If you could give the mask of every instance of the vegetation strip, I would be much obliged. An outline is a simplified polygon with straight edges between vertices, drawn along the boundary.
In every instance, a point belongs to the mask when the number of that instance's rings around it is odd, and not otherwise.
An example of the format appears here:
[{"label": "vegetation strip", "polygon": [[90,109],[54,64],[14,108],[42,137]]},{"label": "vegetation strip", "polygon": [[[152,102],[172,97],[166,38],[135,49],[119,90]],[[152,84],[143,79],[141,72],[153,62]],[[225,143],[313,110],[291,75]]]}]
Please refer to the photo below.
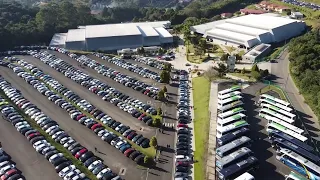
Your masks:
[{"label": "vegetation strip", "polygon": [[195,142],[196,150],[193,158],[198,160],[198,163],[195,163],[194,166],[195,171],[194,174],[195,180],[201,180],[206,179],[206,173],[205,175],[206,167],[207,149],[210,122],[209,111],[210,84],[210,82],[204,77],[197,77],[192,80],[193,95],[194,113],[194,124]]},{"label": "vegetation strip", "polygon": [[65,157],[71,161],[75,166],[89,178],[92,180],[97,180],[96,176],[91,172],[78,160],[67,150],[60,144],[54,141],[51,136],[47,134],[44,130],[40,129],[42,128],[32,120],[21,110],[19,109],[15,103],[11,101],[3,91],[3,90],[0,89],[0,95],[16,109],[30,125],[33,128],[40,132],[41,135],[44,136],[49,143],[56,147],[56,149],[62,153],[63,153],[64,157]]},{"label": "vegetation strip", "polygon": [[[109,131],[112,132],[118,136],[122,137],[122,138],[126,139],[127,142],[132,145],[132,147],[138,150],[142,153],[146,155],[151,157],[155,157],[155,151],[153,147],[145,148],[143,148],[139,146],[130,140],[125,137],[120,133],[107,126],[93,116],[89,113],[83,110],[77,105],[71,101],[63,95],[58,92],[49,85],[44,81],[35,76],[38,80],[44,83],[50,90],[59,95],[63,98],[68,102],[78,109],[78,110],[84,114],[88,117],[92,118],[93,119],[97,122],[98,122]],[[34,76],[34,74],[30,71],[27,69],[19,65],[21,67],[27,72],[28,72]]]}]

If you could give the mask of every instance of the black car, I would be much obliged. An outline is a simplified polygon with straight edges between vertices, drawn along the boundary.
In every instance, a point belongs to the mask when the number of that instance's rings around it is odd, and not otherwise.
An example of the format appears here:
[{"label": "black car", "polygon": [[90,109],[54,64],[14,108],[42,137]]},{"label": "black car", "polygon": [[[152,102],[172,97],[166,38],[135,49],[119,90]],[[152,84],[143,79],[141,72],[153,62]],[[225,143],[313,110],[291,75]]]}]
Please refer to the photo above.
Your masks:
[{"label": "black car", "polygon": [[177,133],[178,135],[181,134],[189,134],[189,131],[184,129],[180,129],[180,131],[179,129]]},{"label": "black car", "polygon": [[66,161],[62,163],[55,167],[56,172],[58,173],[63,169],[68,166],[72,164],[71,161]]},{"label": "black car", "polygon": [[136,141],[136,144],[139,145],[147,138],[142,137]]},{"label": "black car", "polygon": [[133,160],[138,156],[141,155],[141,152],[137,151],[135,151],[129,155],[129,158]]},{"label": "black car", "polygon": [[53,165],[56,166],[57,166],[63,163],[64,162],[70,161],[64,157],[59,157],[61,158],[58,158],[53,161],[52,162]]},{"label": "black car", "polygon": [[140,145],[141,147],[146,148],[150,147],[149,142],[150,144],[150,140],[146,138]]},{"label": "black car", "polygon": [[114,129],[121,124],[120,122],[116,122],[111,126],[109,126],[113,129]]},{"label": "black car", "polygon": [[93,162],[97,160],[97,157],[93,156],[94,157],[91,157],[84,162],[84,165],[87,167],[89,167]]},{"label": "black car", "polygon": [[185,155],[185,156],[189,155],[189,152],[186,150],[176,150],[176,155]]},{"label": "black car", "polygon": [[37,142],[38,141],[46,139],[42,136],[37,136],[39,137],[36,137],[30,140],[30,143],[33,144]]},{"label": "black car", "polygon": [[57,150],[54,150],[50,151],[46,153],[45,152],[45,157],[48,161],[49,159],[49,158],[55,154],[59,153],[58,152]]},{"label": "black car", "polygon": [[141,154],[135,158],[134,161],[138,164],[142,164],[144,161],[144,157],[146,157],[142,154]]},{"label": "black car", "polygon": [[183,172],[187,173],[189,169],[188,167],[180,166],[176,166],[176,172]]},{"label": "black car", "polygon": [[94,156],[94,155],[91,151],[87,151],[87,152],[80,156],[79,160],[82,162],[84,162],[90,158]]}]

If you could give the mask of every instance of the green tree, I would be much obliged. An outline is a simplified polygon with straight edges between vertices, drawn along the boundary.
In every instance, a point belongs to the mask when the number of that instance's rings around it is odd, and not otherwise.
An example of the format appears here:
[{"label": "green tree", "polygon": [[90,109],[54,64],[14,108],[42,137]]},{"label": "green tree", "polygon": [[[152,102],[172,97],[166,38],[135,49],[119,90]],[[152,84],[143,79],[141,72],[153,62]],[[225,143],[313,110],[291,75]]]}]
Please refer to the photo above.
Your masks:
[{"label": "green tree", "polygon": [[227,71],[227,66],[223,63],[218,63],[218,67],[214,67],[214,69],[218,72],[218,76],[221,77],[225,75]]},{"label": "green tree", "polygon": [[251,71],[251,77],[252,77],[257,80],[260,80],[261,78],[261,74],[257,71]]},{"label": "green tree", "polygon": [[157,115],[162,115],[162,109],[159,107],[157,110]]},{"label": "green tree", "polygon": [[154,118],[152,122],[152,125],[155,127],[160,127],[161,125],[161,119],[157,118]]},{"label": "green tree", "polygon": [[205,39],[201,38],[198,45],[203,53],[205,54],[206,52],[206,46],[207,44]]},{"label": "green tree", "polygon": [[165,85],[162,90],[166,93],[167,93],[167,87]]},{"label": "green tree", "polygon": [[171,72],[172,68],[172,64],[170,63],[165,63],[164,66],[164,70],[165,70],[169,72]]},{"label": "green tree", "polygon": [[166,70],[162,70],[161,74],[160,75],[161,82],[165,83],[169,83],[170,81],[171,75],[170,77],[170,72]]},{"label": "green tree", "polygon": [[149,144],[151,147],[155,147],[155,149],[158,145],[157,139],[154,135],[150,140]]},{"label": "green tree", "polygon": [[165,92],[162,90],[161,89],[158,93],[158,99],[160,100],[164,100],[165,98]]},{"label": "green tree", "polygon": [[227,61],[229,56],[231,55],[229,53],[225,53],[221,56],[220,60],[223,61]]},{"label": "green tree", "polygon": [[252,67],[251,71],[254,72],[259,72],[259,68],[257,64],[254,64]]},{"label": "green tree", "polygon": [[245,74],[246,72],[246,70],[244,66],[242,70],[241,69],[241,74]]},{"label": "green tree", "polygon": [[241,54],[237,54],[235,55],[236,57],[236,61],[240,62],[242,60],[242,56],[239,55]]},{"label": "green tree", "polygon": [[144,159],[144,164],[148,165],[152,165],[154,162],[153,158],[149,156],[145,156]]}]

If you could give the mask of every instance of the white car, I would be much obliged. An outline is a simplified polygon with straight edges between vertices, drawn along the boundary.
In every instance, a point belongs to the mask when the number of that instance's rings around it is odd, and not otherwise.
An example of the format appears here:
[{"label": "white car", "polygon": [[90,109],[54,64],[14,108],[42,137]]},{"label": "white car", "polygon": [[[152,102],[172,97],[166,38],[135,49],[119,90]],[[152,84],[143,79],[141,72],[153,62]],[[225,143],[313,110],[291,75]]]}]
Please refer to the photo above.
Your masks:
[{"label": "white car", "polygon": [[0,171],[0,175],[2,175],[11,169],[15,168],[15,165],[13,164],[7,164],[7,165],[1,168]]},{"label": "white car", "polygon": [[16,124],[15,125],[16,129],[17,128],[20,126],[24,125],[28,125],[28,122],[26,121],[22,121],[20,122],[19,122]]},{"label": "white car", "polygon": [[59,177],[65,177],[67,174],[68,173],[76,169],[75,165],[71,165],[67,167],[66,167],[59,172]]},{"label": "white car", "polygon": [[45,143],[49,143],[45,140],[41,140],[36,142],[33,144],[34,149],[35,148],[39,145]]},{"label": "white car", "polygon": [[97,177],[98,179],[102,179],[104,176],[104,175],[109,173],[112,172],[110,168],[106,168],[102,170],[98,173]]},{"label": "white car", "polygon": [[95,169],[95,167],[96,167],[101,164],[102,164],[102,161],[101,160],[97,160],[95,161],[88,167],[89,168],[87,169],[91,171]]},{"label": "white car", "polygon": [[66,174],[66,177],[65,175],[64,180],[70,180],[71,177],[75,175],[78,175],[82,172],[78,169],[76,169]]},{"label": "white car", "polygon": [[60,157],[63,157],[63,154],[62,153],[58,153],[53,155],[49,158],[49,162],[53,163],[52,162],[53,160]]}]

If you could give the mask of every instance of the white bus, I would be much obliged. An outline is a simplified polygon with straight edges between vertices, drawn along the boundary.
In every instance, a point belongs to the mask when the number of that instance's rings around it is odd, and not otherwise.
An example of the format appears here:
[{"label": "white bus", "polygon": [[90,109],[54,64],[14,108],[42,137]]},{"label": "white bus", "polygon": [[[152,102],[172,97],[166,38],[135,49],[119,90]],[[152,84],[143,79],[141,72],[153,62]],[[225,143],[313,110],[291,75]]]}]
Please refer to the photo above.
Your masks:
[{"label": "white bus", "polygon": [[291,113],[293,112],[293,109],[289,107],[283,105],[274,101],[267,99],[260,99],[259,102],[261,104],[263,103],[272,105],[284,110]]},{"label": "white bus", "polygon": [[287,117],[291,118],[291,119],[295,120],[296,116],[295,114],[289,112],[277,107],[270,104],[262,103],[261,106],[262,108],[266,108],[277,112],[281,114],[286,116]]},{"label": "white bus", "polygon": [[260,94],[260,99],[267,99],[281,104],[287,107],[290,107],[290,103],[287,102],[280,99],[279,99],[267,94],[262,94],[261,96]]},{"label": "white bus", "polygon": [[296,153],[290,150],[286,149],[282,149],[277,153],[276,158],[276,159],[283,163],[295,171],[311,180],[319,180],[320,178],[320,167],[317,165]]},{"label": "white bus", "polygon": [[221,107],[228,105],[234,102],[242,99],[243,97],[238,95],[236,96],[235,96],[222,100],[218,100],[218,108]]},{"label": "white bus", "polygon": [[221,96],[218,95],[218,99],[222,100],[225,99],[229,98],[233,96],[240,95],[242,94],[241,91],[235,91],[227,94],[225,94]]},{"label": "white bus", "polygon": [[290,174],[285,176],[287,178],[284,180],[309,180],[307,178],[298,174],[293,172],[292,170]]},{"label": "white bus", "polygon": [[275,123],[269,123],[267,126],[267,131],[268,133],[273,131],[276,130],[280,131],[289,135],[290,136],[291,136],[303,142],[305,142],[309,139],[308,138],[293,131],[279,124]]},{"label": "white bus", "polygon": [[216,160],[216,169],[219,173],[220,170],[225,168],[231,165],[241,161],[247,158],[253,154],[253,153],[250,149],[246,147],[242,147],[242,148],[220,159]]},{"label": "white bus", "polygon": [[232,116],[232,115],[244,112],[246,111],[241,107],[239,107],[234,109],[233,109],[229,111],[218,114],[218,118],[224,119],[225,118]]},{"label": "white bus", "polygon": [[242,128],[243,127],[248,127],[249,125],[245,120],[241,120],[236,122],[235,122],[226,126],[220,127],[222,126],[217,126],[217,138],[221,138],[224,135],[235,131]]},{"label": "white bus", "polygon": [[245,136],[243,136],[229,143],[219,147],[219,148],[216,149],[217,158],[221,158],[243,147],[250,147],[251,143],[251,139]]},{"label": "white bus", "polygon": [[265,117],[268,121],[269,124],[273,122],[281,125],[299,134],[303,134],[304,132],[304,130],[297,127],[286,122],[281,120],[274,117],[273,117],[266,115]]},{"label": "white bus", "polygon": [[218,92],[218,97],[220,97],[226,94],[236,91],[241,91],[241,87],[239,86],[234,86],[232,87]]},{"label": "white bus", "polygon": [[235,179],[233,180],[255,180],[254,176],[253,176],[249,173],[247,172],[241,175]]},{"label": "white bus", "polygon": [[218,112],[224,112],[230,109],[242,106],[244,103],[241,101],[236,101],[227,105],[216,108],[218,109]]},{"label": "white bus", "polygon": [[230,117],[223,119],[218,118],[217,122],[218,126],[222,126],[220,127],[226,126],[236,121],[239,121],[244,119],[245,117],[246,119],[246,115],[241,113],[234,115]]},{"label": "white bus", "polygon": [[282,120],[288,122],[286,123],[294,124],[295,120],[292,119],[280,114],[281,113],[278,113],[269,109],[264,108],[259,111],[259,116],[264,118],[267,115],[274,117],[275,117]]}]

